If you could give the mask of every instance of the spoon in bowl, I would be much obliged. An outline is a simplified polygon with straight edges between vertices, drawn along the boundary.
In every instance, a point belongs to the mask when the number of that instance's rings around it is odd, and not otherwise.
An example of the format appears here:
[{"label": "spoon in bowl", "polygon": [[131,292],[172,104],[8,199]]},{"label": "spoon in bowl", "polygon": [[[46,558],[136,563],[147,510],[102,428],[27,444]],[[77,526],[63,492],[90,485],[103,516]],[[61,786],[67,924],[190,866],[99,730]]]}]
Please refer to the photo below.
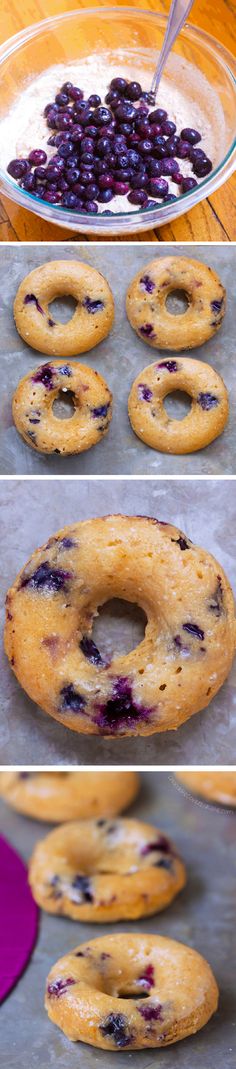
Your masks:
[{"label": "spoon in bowl", "polygon": [[151,92],[153,95],[155,104],[158,89],[163,69],[166,63],[169,54],[176,39],[182,28],[193,5],[194,0],[172,0],[165,36],[154,75],[151,87]]}]

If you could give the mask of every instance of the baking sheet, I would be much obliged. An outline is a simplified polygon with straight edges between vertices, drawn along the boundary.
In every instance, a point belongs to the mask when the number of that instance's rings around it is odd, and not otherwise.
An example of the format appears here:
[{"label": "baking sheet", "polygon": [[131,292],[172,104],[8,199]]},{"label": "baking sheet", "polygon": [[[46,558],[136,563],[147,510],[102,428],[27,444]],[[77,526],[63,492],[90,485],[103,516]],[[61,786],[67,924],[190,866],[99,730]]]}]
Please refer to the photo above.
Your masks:
[{"label": "baking sheet", "polygon": [[[8,480],[0,482],[1,529],[0,533],[1,575],[1,612],[3,625],[5,593],[30,554],[60,528],[84,519],[109,513],[144,514],[172,522],[182,529],[193,541],[211,552],[224,568],[233,588],[236,593],[235,522],[236,514],[236,482],[224,480],[169,481],[147,480],[56,480]],[[234,763],[236,751],[236,661],[228,679],[205,712],[200,712],[177,730],[141,738],[105,739],[98,736],[77,735],[38,709],[20,688],[6,659],[2,653],[0,708],[0,762],[4,764],[102,764],[141,765]],[[114,653],[122,635],[126,618],[126,639],[130,629],[126,614],[115,618],[112,636]],[[131,626],[131,648],[140,637],[138,620],[134,617],[134,633]],[[104,618],[104,642],[108,636]],[[100,642],[101,653],[104,644]]]},{"label": "baking sheet", "polygon": [[[86,474],[90,473],[151,474],[232,473],[236,473],[236,382],[234,282],[236,267],[236,248],[232,245],[164,245],[103,245],[65,244],[35,245],[5,246],[0,253],[0,280],[2,305],[0,346],[1,364],[0,443],[0,474]],[[19,336],[14,325],[12,310],[14,298],[20,281],[35,267],[48,261],[59,259],[79,259],[99,269],[107,278],[114,293],[116,308],[116,319],[112,332],[101,344],[78,359],[104,374],[114,396],[114,412],[109,434],[94,448],[76,457],[43,456],[31,450],[17,433],[12,421],[11,399],[19,380],[28,372],[49,358],[28,347]],[[163,350],[155,350],[139,339],[129,324],[125,310],[125,296],[128,285],[133,276],[152,259],[167,255],[195,257],[217,270],[227,291],[228,300],[227,313],[220,331],[204,345],[191,351],[190,355],[212,365],[224,378],[230,397],[230,419],[224,434],[204,450],[185,456],[170,456],[151,449],[137,438],[129,423],[127,407],[128,396],[133,380],[142,369],[163,354]],[[69,316],[68,303],[63,301],[52,306],[53,315]],[[187,410],[172,402],[172,415],[184,415]]]},{"label": "baking sheet", "polygon": [[[156,933],[174,938],[198,950],[209,962],[215,974],[220,990],[219,1009],[205,1028],[194,1036],[165,1049],[115,1053],[107,1052],[82,1044],[73,1044],[49,1021],[43,1006],[45,981],[51,965],[70,949],[82,942],[110,932],[109,925],[92,925],[77,923],[69,919],[42,914],[39,938],[31,962],[22,978],[1,1009],[1,1049],[2,1063],[6,1069],[18,1069],[19,1065],[29,1065],[34,1069],[107,1069],[149,1069],[197,1069],[201,1066],[207,1069],[232,1069],[235,1065],[235,1037],[236,1017],[234,973],[235,945],[235,881],[236,877],[235,844],[236,813],[195,800],[175,780],[173,775],[161,772],[145,774],[141,794],[129,813],[158,826],[172,837],[186,864],[188,876],[187,886],[167,910],[155,916],[135,923],[130,922],[113,925],[112,931]],[[45,835],[51,826],[30,821],[0,804],[2,831],[25,859],[29,858],[36,841]]]}]

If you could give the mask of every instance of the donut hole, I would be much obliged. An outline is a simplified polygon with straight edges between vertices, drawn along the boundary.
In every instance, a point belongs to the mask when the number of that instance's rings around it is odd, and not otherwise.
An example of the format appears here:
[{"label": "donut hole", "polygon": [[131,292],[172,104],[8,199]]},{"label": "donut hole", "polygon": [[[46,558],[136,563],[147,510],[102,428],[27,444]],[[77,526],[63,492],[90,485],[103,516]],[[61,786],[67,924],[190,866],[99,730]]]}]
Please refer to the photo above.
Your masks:
[{"label": "donut hole", "polygon": [[185,391],[177,390],[170,393],[164,398],[163,402],[165,410],[170,418],[174,420],[183,420],[189,414],[191,407],[192,402],[190,397]]},{"label": "donut hole", "polygon": [[48,306],[50,318],[54,321],[60,323],[64,324],[70,321],[74,314],[77,307],[77,301],[73,297],[69,296],[62,296],[54,299]]},{"label": "donut hole", "polygon": [[60,420],[69,419],[73,417],[75,410],[75,400],[73,392],[70,390],[65,389],[61,389],[53,402],[52,408],[54,417]]},{"label": "donut hole", "polygon": [[125,990],[120,989],[117,993],[117,997],[120,998],[129,1000],[135,998],[135,1000],[149,998],[150,992],[144,989],[141,992],[140,988],[136,987],[135,982],[134,982],[130,989],[123,989]]},{"label": "donut hole", "polygon": [[184,288],[183,289],[179,289],[175,288],[167,296],[165,304],[167,310],[169,314],[177,316],[185,314],[189,307],[190,300],[188,295]]},{"label": "donut hole", "polygon": [[145,613],[141,607],[137,604],[117,598],[114,598],[109,600],[100,607],[98,607],[98,615],[94,622],[92,637],[95,644],[101,653],[110,659],[116,656],[121,656],[130,652],[140,644],[143,640],[147,623],[147,618]]}]

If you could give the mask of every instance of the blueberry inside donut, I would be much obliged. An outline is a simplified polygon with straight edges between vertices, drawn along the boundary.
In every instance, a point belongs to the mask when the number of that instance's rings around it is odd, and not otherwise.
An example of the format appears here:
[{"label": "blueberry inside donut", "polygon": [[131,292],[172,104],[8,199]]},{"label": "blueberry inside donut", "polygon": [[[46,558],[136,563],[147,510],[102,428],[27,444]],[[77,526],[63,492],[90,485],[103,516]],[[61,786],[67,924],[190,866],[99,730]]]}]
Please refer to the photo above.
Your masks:
[{"label": "blueberry inside donut", "polygon": [[206,961],[197,951],[174,940],[157,935],[119,932],[81,944],[62,958],[53,966],[47,979],[45,998],[45,1007],[51,1020],[73,1041],[81,1041],[103,1049],[117,1052],[166,1046],[196,1032],[205,1025],[217,1008],[218,1000],[218,988],[210,967]]},{"label": "blueberry inside donut", "polygon": [[[152,448],[166,453],[179,454],[189,453],[202,449],[222,433],[228,418],[228,394],[222,379],[213,368],[202,362],[185,357],[174,359],[161,359],[145,368],[135,379],[129,395],[128,408],[131,425],[139,438]],[[164,400],[174,390],[187,392],[191,400],[191,409],[184,419],[178,420],[169,416],[164,405]]]},{"label": "blueberry inside donut", "polygon": [[[112,416],[112,395],[103,377],[95,370],[76,362],[54,360],[35,369],[26,375],[20,382],[14,394],[12,408],[15,425],[25,442],[38,452],[51,454],[53,453],[65,455],[79,453],[92,447],[107,433]],[[54,402],[69,397],[73,404],[74,410],[68,419],[59,418],[54,410]]]},{"label": "blueberry inside donut", "polygon": [[[33,348],[49,356],[75,356],[92,348],[107,336],[111,329],[114,316],[114,303],[112,293],[107,281],[99,271],[85,263],[70,260],[60,261],[54,260],[34,269],[21,283],[17,292],[14,304],[14,316],[17,329],[22,338]],[[68,323],[57,322],[50,312],[50,305],[56,298],[73,297],[76,302],[76,308]]]},{"label": "blueberry inside donut", "polygon": [[[60,531],[32,555],[7,594],[5,648],[13,670],[24,689],[47,713],[76,732],[109,736],[147,735],[176,728],[194,713],[207,706],[226,678],[232,663],[235,647],[235,617],[232,591],[221,566],[210,554],[196,546],[177,528],[151,517],[114,515],[77,523]],[[148,618],[144,638],[128,655],[96,656],[90,642],[94,620],[99,608],[113,597],[136,603],[138,590],[138,603]]]},{"label": "blueberry inside donut", "polygon": [[[127,315],[132,327],[145,342],[153,347],[178,351],[201,345],[219,329],[225,313],[226,297],[224,288],[216,272],[211,268],[194,259],[167,256],[153,260],[135,276],[127,291],[126,305]],[[167,299],[177,291],[187,298],[187,308],[179,314],[173,314],[168,310]]]},{"label": "blueberry inside donut", "polygon": [[85,821],[63,825],[49,834],[43,841],[37,844],[30,863],[29,878],[34,897],[40,906],[50,913],[59,913],[80,921],[107,922],[138,918],[166,908],[185,884],[185,870],[172,844],[158,829],[136,820],[111,820]]}]

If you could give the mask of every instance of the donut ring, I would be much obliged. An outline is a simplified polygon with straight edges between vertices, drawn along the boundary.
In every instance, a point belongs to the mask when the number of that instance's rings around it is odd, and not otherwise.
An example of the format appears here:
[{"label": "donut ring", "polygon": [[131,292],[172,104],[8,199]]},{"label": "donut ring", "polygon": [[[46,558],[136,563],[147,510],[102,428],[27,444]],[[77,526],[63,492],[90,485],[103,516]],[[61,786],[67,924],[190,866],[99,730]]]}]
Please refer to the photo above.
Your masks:
[{"label": "donut ring", "polygon": [[[110,332],[114,317],[114,304],[112,292],[106,280],[98,270],[80,261],[60,260],[46,263],[35,269],[23,279],[18,289],[14,304],[14,315],[16,327],[22,338],[33,348],[49,356],[75,356],[91,349],[101,342]],[[49,304],[58,297],[72,296],[77,302],[77,308],[68,323],[55,322],[50,313]]]},{"label": "donut ring", "polygon": [[[128,288],[126,302],[127,315],[132,327],[140,337],[153,347],[178,351],[201,345],[213,335],[219,328],[225,313],[226,295],[224,287],[215,271],[201,262],[184,257],[167,256],[153,260],[138,272]],[[188,296],[188,308],[184,313],[176,315],[169,313],[166,304],[167,297],[176,290],[181,290]]]},{"label": "donut ring", "polygon": [[[194,713],[206,707],[222,685],[231,667],[235,648],[236,628],[232,590],[222,569],[211,555],[193,544],[175,527],[147,517],[134,517],[117,515],[90,520],[63,529],[44,546],[35,552],[8,592],[5,637],[5,648],[15,674],[28,695],[54,718],[77,732],[107,736],[144,735],[176,728]],[[148,619],[144,639],[134,650],[109,662],[104,659],[91,639],[93,619],[98,607],[114,596],[135,602],[139,601]]]},{"label": "donut ring", "polygon": [[[12,411],[15,425],[25,442],[38,452],[50,454],[54,452],[65,455],[79,453],[91,448],[107,433],[112,415],[112,395],[103,377],[96,371],[79,363],[64,362],[56,360],[52,363],[44,364],[27,374],[19,383],[13,398]],[[70,418],[61,420],[54,415],[53,404],[62,392],[72,396],[74,404],[74,412]]]},{"label": "donut ring", "polygon": [[94,772],[58,772],[51,771],[47,772],[0,772],[0,793],[6,802],[15,809],[27,816],[37,820],[56,823],[64,821],[91,819],[102,817],[108,818],[114,816],[129,807],[138,794],[139,788],[139,775],[135,772]]},{"label": "donut ring", "polygon": [[217,772],[205,771],[187,772],[176,773],[176,778],[193,793],[212,802],[216,802],[222,805],[226,805],[232,807],[236,807],[236,771]]},{"label": "donut ring", "polygon": [[[166,453],[181,454],[194,452],[205,447],[223,432],[228,416],[228,394],[222,378],[207,364],[186,357],[182,359],[166,359],[150,365],[139,374],[132,385],[128,402],[129,418],[135,434],[152,448]],[[182,390],[189,394],[192,400],[191,409],[183,420],[173,419],[168,415],[163,403],[166,396],[174,390]]]},{"label": "donut ring", "polygon": [[45,1007],[51,1020],[60,1028],[71,1041],[82,1041],[105,1050],[118,1051],[167,1046],[196,1032],[205,1025],[217,1008],[218,1000],[218,987],[210,967],[206,961],[197,951],[174,940],[156,935],[121,933],[102,937],[80,945],[59,960],[50,971],[47,982],[45,998]]},{"label": "donut ring", "polygon": [[63,825],[52,832],[42,841],[36,845],[29,867],[29,881],[35,901],[47,912],[68,916],[76,920],[106,923],[129,919],[135,919],[152,914],[167,907],[186,882],[185,870],[170,841],[151,825],[130,819],[107,821],[103,818],[96,821],[86,821]]}]

